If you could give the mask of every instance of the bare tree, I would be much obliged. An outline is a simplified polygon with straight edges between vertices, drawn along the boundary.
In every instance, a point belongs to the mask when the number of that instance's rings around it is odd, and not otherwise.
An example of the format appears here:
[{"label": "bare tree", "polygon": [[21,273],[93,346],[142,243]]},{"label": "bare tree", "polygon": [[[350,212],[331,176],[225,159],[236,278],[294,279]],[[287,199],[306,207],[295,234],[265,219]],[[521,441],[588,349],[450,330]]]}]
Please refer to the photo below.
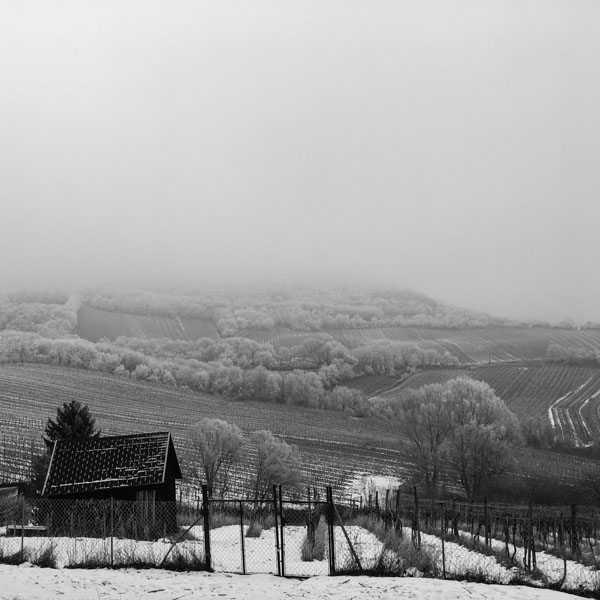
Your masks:
[{"label": "bare tree", "polygon": [[244,441],[243,433],[237,426],[218,419],[204,418],[193,426],[189,433],[189,439],[194,455],[193,464],[191,468],[194,476],[200,483],[207,485],[209,497],[215,496],[223,498],[229,490],[231,470],[241,460]]}]

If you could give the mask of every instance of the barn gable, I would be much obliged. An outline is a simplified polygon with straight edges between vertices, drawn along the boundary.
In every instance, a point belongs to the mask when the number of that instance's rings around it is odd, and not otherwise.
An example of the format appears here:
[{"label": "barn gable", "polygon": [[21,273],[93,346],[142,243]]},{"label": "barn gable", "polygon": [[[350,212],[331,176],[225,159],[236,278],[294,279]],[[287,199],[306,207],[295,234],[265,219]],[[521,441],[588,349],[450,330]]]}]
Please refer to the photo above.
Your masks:
[{"label": "barn gable", "polygon": [[59,440],[55,442],[43,490],[43,496],[59,496],[160,485],[165,483],[167,477],[181,479],[181,473],[170,433],[166,432],[149,433],[96,438],[83,440]]}]

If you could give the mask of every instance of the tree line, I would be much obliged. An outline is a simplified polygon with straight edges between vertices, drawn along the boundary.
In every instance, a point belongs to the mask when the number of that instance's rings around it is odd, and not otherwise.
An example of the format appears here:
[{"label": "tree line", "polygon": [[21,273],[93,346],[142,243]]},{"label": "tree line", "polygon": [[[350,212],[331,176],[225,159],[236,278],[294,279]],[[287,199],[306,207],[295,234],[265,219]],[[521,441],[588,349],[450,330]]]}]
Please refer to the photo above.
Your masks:
[{"label": "tree line", "polygon": [[[276,349],[270,344],[262,344],[246,338],[232,338],[225,340],[203,339],[193,342],[120,338],[114,342],[103,341],[94,343],[75,337],[59,338],[46,338],[34,333],[0,332],[0,362],[32,362],[100,371],[123,377],[181,387],[202,393],[223,395],[232,398],[298,405],[331,410],[341,410],[357,416],[367,416],[372,413],[376,405],[359,391],[343,385],[358,375],[375,373],[398,376],[418,366],[457,364],[457,359],[447,353],[441,354],[434,350],[424,350],[414,345],[388,341],[372,342],[351,350],[334,341],[320,338],[306,338],[297,347]],[[299,359],[308,369],[293,368]]]},{"label": "tree line", "polygon": [[551,361],[565,364],[576,365],[581,365],[600,366],[600,351],[595,349],[589,349],[581,346],[577,347],[568,347],[555,343],[551,343],[548,347],[546,356]]}]

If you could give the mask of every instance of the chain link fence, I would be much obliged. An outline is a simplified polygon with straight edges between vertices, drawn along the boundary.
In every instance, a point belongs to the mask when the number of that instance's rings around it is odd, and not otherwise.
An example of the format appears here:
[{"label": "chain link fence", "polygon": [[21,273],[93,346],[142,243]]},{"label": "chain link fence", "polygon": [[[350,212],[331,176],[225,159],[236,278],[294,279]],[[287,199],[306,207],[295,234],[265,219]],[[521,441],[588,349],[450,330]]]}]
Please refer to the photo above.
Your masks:
[{"label": "chain link fence", "polygon": [[179,534],[179,522],[182,517],[178,512],[176,502],[131,502],[108,500],[58,500],[38,499],[30,500],[20,497],[0,508],[0,559],[6,562],[29,562],[46,566],[66,567],[147,566],[160,566],[173,541]]},{"label": "chain link fence", "polygon": [[212,570],[242,573],[268,573],[287,576],[306,576],[335,574],[420,575],[448,578],[464,578],[497,583],[530,583],[564,589],[600,591],[600,545],[597,541],[599,514],[573,506],[559,508],[422,501],[415,495],[387,494],[384,501],[334,503],[330,487],[323,497],[310,490],[304,498],[286,496],[276,487],[266,499],[209,499],[205,488],[198,502],[125,502],[113,500],[66,500],[26,499],[16,494],[0,497],[0,562],[19,564],[26,561],[39,565],[61,567],[165,567],[184,570]]}]

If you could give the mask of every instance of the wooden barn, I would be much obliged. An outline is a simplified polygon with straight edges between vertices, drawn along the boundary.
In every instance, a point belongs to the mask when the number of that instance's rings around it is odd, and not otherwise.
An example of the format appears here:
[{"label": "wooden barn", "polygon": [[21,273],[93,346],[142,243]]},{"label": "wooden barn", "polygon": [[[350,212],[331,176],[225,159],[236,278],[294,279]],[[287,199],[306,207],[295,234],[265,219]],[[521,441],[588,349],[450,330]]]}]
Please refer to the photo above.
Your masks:
[{"label": "wooden barn", "polygon": [[[176,527],[176,497],[175,480],[182,477],[170,432],[157,432],[96,438],[83,440],[59,440],[55,442],[42,494],[46,498],[53,500],[78,501],[78,506],[87,501],[111,500],[113,508],[117,504],[119,523],[136,521],[136,528],[157,531],[173,531]],[[71,518],[74,509],[70,508]]]}]

